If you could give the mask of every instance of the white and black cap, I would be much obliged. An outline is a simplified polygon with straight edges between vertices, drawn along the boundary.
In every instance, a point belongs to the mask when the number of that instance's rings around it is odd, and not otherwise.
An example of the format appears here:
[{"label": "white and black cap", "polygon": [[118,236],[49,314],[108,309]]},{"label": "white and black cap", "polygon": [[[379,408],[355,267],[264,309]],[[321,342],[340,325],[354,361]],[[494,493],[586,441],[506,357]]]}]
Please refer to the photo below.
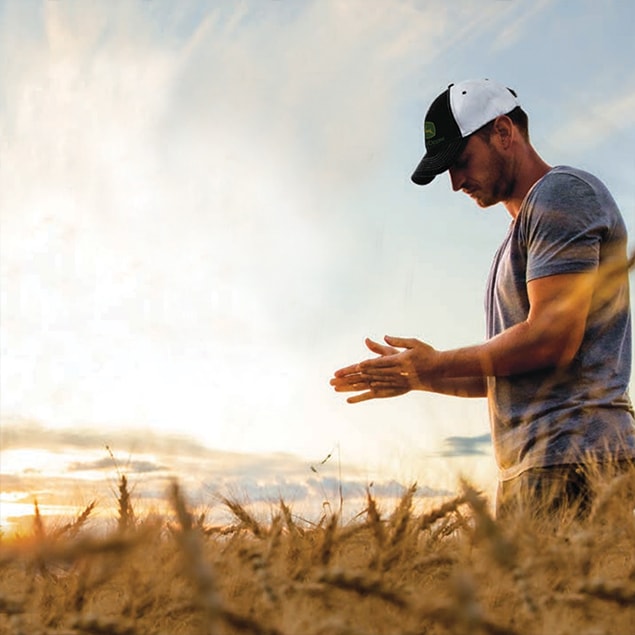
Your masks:
[{"label": "white and black cap", "polygon": [[520,105],[514,91],[492,80],[467,80],[450,86],[433,101],[425,117],[424,124],[424,140],[426,153],[411,177],[413,182],[419,185],[427,185],[438,175],[449,169],[462,151],[470,135],[497,117],[509,113]]}]

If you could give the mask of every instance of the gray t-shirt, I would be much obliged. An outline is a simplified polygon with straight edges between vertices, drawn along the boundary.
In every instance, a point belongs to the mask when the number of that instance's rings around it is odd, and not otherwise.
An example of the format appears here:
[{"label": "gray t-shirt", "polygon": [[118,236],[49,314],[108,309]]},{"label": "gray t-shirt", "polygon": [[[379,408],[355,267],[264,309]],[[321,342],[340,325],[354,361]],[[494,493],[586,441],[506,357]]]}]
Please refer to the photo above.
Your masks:
[{"label": "gray t-shirt", "polygon": [[[527,282],[539,278],[559,274],[599,270],[598,280],[580,349],[571,364],[561,369],[547,369],[510,376],[488,378],[488,396],[493,443],[502,481],[513,478],[529,468],[581,462],[588,458],[601,461],[635,457],[635,426],[628,391],[631,366],[631,327],[626,248],[626,228],[616,204],[607,189],[596,177],[577,169],[561,166],[553,169],[531,188],[494,259],[488,280],[486,300],[487,334],[490,338],[525,320],[529,312]],[[604,276],[612,267],[618,271]]]}]

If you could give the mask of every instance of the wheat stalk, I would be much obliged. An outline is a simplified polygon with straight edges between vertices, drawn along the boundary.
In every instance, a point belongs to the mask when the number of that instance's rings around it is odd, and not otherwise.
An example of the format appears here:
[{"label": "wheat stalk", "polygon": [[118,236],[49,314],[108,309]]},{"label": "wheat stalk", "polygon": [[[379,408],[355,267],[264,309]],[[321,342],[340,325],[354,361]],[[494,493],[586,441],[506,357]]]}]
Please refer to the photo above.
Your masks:
[{"label": "wheat stalk", "polygon": [[331,558],[335,541],[335,537],[339,520],[338,514],[332,514],[327,525],[323,532],[322,543],[320,549],[320,561],[322,565],[327,565]]},{"label": "wheat stalk", "polygon": [[367,512],[368,524],[372,530],[378,548],[381,549],[384,545],[386,541],[386,535],[381,516],[375,500],[371,494],[369,489],[367,489]]},{"label": "wheat stalk", "polygon": [[177,535],[177,539],[181,547],[185,560],[187,570],[193,581],[198,593],[199,605],[203,611],[207,622],[207,628],[212,631],[221,610],[221,603],[217,591],[214,577],[209,566],[205,564],[201,536],[201,532],[194,529],[192,516],[188,510],[183,496],[177,483],[173,481],[170,493],[172,504],[177,516],[181,529]]},{"label": "wheat stalk", "polygon": [[583,585],[579,588],[578,592],[584,594],[615,603],[622,606],[635,606],[635,586],[628,587],[616,582],[610,582],[603,580],[594,580]]},{"label": "wheat stalk", "polygon": [[345,590],[351,591],[363,596],[373,596],[378,597],[400,608],[405,609],[409,607],[409,602],[404,597],[402,592],[388,586],[382,578],[363,573],[359,574],[337,569],[322,572],[317,578],[317,582],[330,585]]},{"label": "wheat stalk", "polygon": [[72,539],[88,521],[89,517],[96,505],[96,501],[91,501],[86,507],[75,519],[75,520],[63,526],[54,532],[54,537],[57,538],[65,535]]},{"label": "wheat stalk", "polygon": [[389,540],[389,544],[392,548],[401,541],[405,535],[411,515],[412,501],[417,488],[416,482],[410,486],[403,495],[397,507],[390,520],[390,525],[392,529],[391,535]]},{"label": "wheat stalk", "polygon": [[233,501],[222,496],[221,499],[225,505],[229,508],[236,518],[241,521],[242,525],[251,531],[256,537],[261,538],[265,536],[266,532],[257,520],[241,505],[237,501]]},{"label": "wheat stalk", "polygon": [[437,521],[454,512],[462,505],[469,501],[465,495],[460,495],[421,516],[417,524],[419,531],[424,531],[434,525]]},{"label": "wheat stalk", "polygon": [[122,476],[121,474],[118,490],[119,494],[117,498],[118,506],[118,527],[120,532],[125,532],[130,529],[134,521],[134,514],[131,499],[130,491],[129,491],[127,478],[124,473]]}]

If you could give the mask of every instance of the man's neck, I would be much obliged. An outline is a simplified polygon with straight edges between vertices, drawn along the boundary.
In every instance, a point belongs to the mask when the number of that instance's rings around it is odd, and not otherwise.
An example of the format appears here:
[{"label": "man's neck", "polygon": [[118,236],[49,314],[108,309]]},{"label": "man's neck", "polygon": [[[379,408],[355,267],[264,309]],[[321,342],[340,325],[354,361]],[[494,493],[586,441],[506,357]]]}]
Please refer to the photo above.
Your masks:
[{"label": "man's neck", "polygon": [[512,194],[503,203],[510,215],[515,219],[526,196],[535,183],[551,170],[551,166],[546,163],[530,145],[528,145],[526,151],[520,155],[516,171],[516,181]]}]

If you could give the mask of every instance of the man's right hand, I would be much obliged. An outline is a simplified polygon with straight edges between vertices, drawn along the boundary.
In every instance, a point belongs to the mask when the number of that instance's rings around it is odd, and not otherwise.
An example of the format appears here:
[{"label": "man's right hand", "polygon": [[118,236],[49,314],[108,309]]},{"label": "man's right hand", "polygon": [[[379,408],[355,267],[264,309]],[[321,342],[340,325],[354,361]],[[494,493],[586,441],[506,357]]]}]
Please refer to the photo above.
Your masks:
[{"label": "man's right hand", "polygon": [[[413,350],[418,361],[427,356],[439,354],[431,347],[420,340],[387,337],[387,340],[405,347],[403,350],[390,345],[382,344],[367,338],[365,342],[369,350],[378,355],[378,357],[360,362],[338,370],[330,381],[336,392],[355,392],[360,393],[347,399],[347,403],[357,403],[371,399],[401,396],[413,390],[421,390],[442,394],[466,397],[485,397],[487,393],[486,379],[482,376],[464,377],[443,377],[425,376],[426,364],[422,364],[422,369],[415,368],[413,362]],[[400,360],[399,364],[386,358],[393,357]]]},{"label": "man's right hand", "polygon": [[[385,382],[377,378],[370,378],[360,370],[358,363],[335,371],[334,377],[330,381],[336,392],[356,392],[361,393],[347,399],[347,403],[357,403],[372,399],[394,397],[405,394],[411,390],[407,377],[403,377],[402,385],[395,385],[394,381]],[[395,355],[401,351],[391,346],[383,345],[368,338],[364,341],[369,350],[381,356]]]}]

